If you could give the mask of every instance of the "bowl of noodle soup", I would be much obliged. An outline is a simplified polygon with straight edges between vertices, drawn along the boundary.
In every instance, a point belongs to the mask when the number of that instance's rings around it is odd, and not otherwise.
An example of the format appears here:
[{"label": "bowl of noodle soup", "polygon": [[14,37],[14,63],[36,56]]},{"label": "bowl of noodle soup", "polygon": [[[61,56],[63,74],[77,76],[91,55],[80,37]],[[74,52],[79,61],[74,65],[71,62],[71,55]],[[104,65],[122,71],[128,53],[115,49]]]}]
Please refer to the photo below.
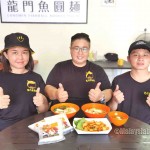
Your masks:
[{"label": "bowl of noodle soup", "polygon": [[90,118],[104,118],[108,113],[109,111],[110,113],[110,107],[107,106],[103,104],[95,103],[89,103],[82,105],[82,107],[81,108],[85,115]]},{"label": "bowl of noodle soup", "polygon": [[80,109],[79,106],[73,103],[59,103],[57,104],[56,104],[51,107],[51,111],[55,114],[58,114],[65,113],[68,119],[69,119],[75,116],[75,115],[79,110]]}]

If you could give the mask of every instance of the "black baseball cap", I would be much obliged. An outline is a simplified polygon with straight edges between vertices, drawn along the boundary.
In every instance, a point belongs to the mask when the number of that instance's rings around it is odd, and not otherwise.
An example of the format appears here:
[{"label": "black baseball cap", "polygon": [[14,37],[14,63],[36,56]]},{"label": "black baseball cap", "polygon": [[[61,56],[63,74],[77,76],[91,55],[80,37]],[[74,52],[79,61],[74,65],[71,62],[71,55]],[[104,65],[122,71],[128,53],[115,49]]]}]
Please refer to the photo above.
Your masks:
[{"label": "black baseball cap", "polygon": [[131,44],[128,51],[128,55],[130,55],[131,52],[136,49],[145,49],[149,51],[150,51],[150,43],[147,43],[149,42],[142,40],[138,40],[140,41],[136,41]]},{"label": "black baseball cap", "polygon": [[4,40],[5,44],[4,49],[1,51],[4,51],[9,48],[11,47],[18,46],[24,47],[29,49],[33,54],[34,52],[30,47],[29,40],[28,36],[22,33],[12,33],[8,35],[7,35]]}]

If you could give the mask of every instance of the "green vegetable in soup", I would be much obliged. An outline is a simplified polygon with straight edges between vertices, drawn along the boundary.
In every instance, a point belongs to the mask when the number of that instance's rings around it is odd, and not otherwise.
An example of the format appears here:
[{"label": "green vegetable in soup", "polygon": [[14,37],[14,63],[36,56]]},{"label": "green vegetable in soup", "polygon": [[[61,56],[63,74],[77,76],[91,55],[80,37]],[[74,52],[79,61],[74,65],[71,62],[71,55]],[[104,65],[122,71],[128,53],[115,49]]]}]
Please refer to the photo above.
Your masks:
[{"label": "green vegetable in soup", "polygon": [[63,105],[61,106],[60,106],[54,109],[54,111],[57,111],[57,109],[61,109],[64,110],[68,107],[64,105]]}]

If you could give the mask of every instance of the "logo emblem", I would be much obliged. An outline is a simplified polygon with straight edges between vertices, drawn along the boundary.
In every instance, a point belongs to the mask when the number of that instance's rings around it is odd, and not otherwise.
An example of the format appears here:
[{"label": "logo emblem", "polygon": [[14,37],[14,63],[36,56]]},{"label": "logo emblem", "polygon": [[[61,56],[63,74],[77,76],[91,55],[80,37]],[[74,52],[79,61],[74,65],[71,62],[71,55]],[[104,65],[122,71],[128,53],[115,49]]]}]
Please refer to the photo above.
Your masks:
[{"label": "logo emblem", "polygon": [[87,71],[89,72],[86,72],[86,82],[95,82],[95,80],[92,72],[91,71]]},{"label": "logo emblem", "polygon": [[150,91],[144,91],[144,95],[148,96],[150,93]]},{"label": "logo emblem", "polygon": [[143,41],[139,41],[135,44],[138,45],[145,45],[147,44]]},{"label": "logo emblem", "polygon": [[17,39],[19,42],[23,42],[24,40],[23,36],[18,36]]},{"label": "logo emblem", "polygon": [[27,91],[30,92],[36,92],[36,82],[35,81],[27,80]]}]

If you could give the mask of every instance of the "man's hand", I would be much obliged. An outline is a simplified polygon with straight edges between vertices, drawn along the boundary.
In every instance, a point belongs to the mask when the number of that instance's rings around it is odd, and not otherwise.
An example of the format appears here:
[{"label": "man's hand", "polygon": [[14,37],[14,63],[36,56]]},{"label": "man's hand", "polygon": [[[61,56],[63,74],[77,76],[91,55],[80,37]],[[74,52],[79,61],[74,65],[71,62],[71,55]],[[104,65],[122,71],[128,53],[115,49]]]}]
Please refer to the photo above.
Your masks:
[{"label": "man's hand", "polygon": [[116,88],[114,92],[113,93],[113,100],[115,100],[119,105],[123,100],[124,102],[124,96],[123,91],[122,93],[119,89],[119,85],[116,85]]},{"label": "man's hand", "polygon": [[68,98],[68,92],[64,90],[64,88],[62,84],[60,82],[59,84],[59,88],[57,90],[57,99],[61,102],[65,102]]},{"label": "man's hand", "polygon": [[91,89],[89,92],[89,99],[93,102],[94,102],[100,101],[101,97],[102,99],[104,95],[103,94],[101,90],[100,91],[100,87],[101,83],[99,82],[98,82],[95,88],[96,89]]}]

